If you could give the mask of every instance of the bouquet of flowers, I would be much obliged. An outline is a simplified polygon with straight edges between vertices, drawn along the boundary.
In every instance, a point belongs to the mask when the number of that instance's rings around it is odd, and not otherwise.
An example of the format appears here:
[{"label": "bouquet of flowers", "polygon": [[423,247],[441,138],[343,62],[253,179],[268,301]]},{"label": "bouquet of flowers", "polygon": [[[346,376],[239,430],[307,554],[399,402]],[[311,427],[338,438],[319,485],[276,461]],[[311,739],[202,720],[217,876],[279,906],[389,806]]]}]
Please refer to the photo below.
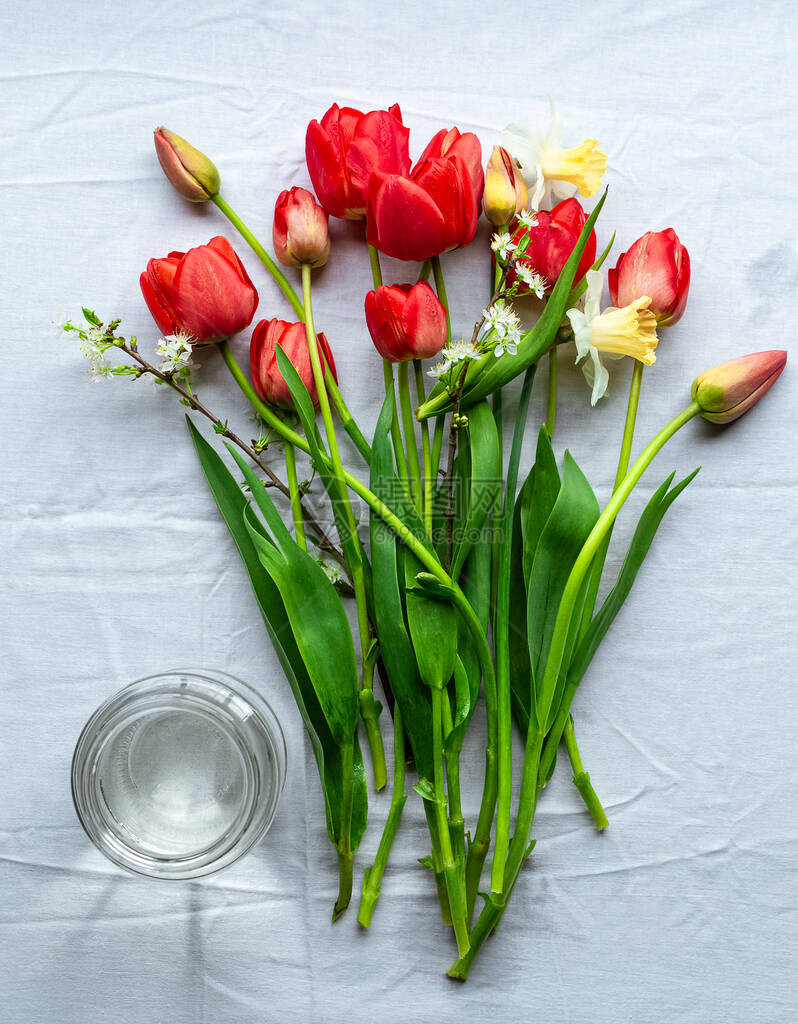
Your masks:
[{"label": "bouquet of flowers", "polygon": [[[533,852],[535,811],[562,751],[570,762],[576,787],[599,830],[609,823],[580,757],[571,707],[578,686],[632,587],[665,513],[695,475],[666,477],[642,510],[620,570],[599,608],[597,598],[615,518],[657,453],[695,415],[725,425],[753,407],[786,365],[786,352],[768,351],[735,358],[696,377],[684,408],[631,458],[643,370],[655,362],[659,334],[684,314],[690,279],[690,258],[673,229],[648,232],[623,252],[606,275],[611,305],[603,305],[603,272],[615,235],[598,254],[595,228],[608,194],[600,194],[607,160],[594,139],[565,149],[557,116],[545,132],[510,125],[483,170],[481,145],[475,134],[441,128],[413,165],[399,106],[367,113],[334,105],[306,130],[306,163],[315,194],[297,185],[279,195],[273,216],[273,250],[289,277],[224,199],[217,167],[187,141],[162,127],[155,132],[155,149],[167,179],[188,201],[215,203],[277,283],[295,320],[262,319],[251,333],[249,375],[230,351],[229,339],[250,326],[258,306],[258,291],[227,237],[149,261],[139,284],[160,333],[154,361],[111,320],[83,308],[83,322],[60,325],[80,338],[94,376],[152,377],[189,407],[188,430],[213,498],[245,564],[258,605],[303,719],[318,767],[329,839],[337,852],[340,881],[332,919],[344,913],[352,898],[354,857],[367,824],[368,797],[360,729],[366,741],[375,791],[388,785],[383,732],[392,732],[394,767],[390,801],[374,863],[363,870],[358,922],[369,928],[407,798],[421,799],[431,841],[421,860],[435,884],[442,918],[452,929],[458,953],[448,975],[463,980],[505,912],[524,864]],[[385,400],[367,439],[338,388],[333,346],[318,328],[312,300],[313,271],[331,258],[329,216],[362,222],[374,286],[365,296],[365,323],[384,366]],[[603,509],[571,453],[558,460],[553,445],[557,399],[557,349],[570,346],[597,403],[608,388],[607,360],[632,357],[634,366],[613,494]],[[473,243],[481,213],[491,222],[490,291],[469,338],[453,338],[441,255]],[[200,400],[191,379],[199,349],[216,351],[257,415],[262,432],[248,443]],[[460,762],[464,737],[479,706],[487,719],[483,793],[476,821],[465,823],[461,801]],[[547,362],[547,418],[538,430],[535,462],[522,472],[521,455],[531,393],[540,361]],[[379,254],[406,261],[408,282],[384,284]],[[320,524],[309,500],[315,488],[329,499],[333,527]],[[508,423],[501,389],[522,376],[515,417]],[[337,432],[347,432],[361,464],[345,467]],[[352,495],[369,507],[367,535],[354,514]],[[223,444],[213,444],[198,427],[204,417]],[[520,763],[513,763],[513,729],[524,747]],[[389,714],[374,693],[377,671]],[[312,481],[301,479],[297,461],[312,469]],[[580,201],[599,196],[589,214]],[[281,449],[285,472],[271,457]],[[354,633],[346,611],[354,601]]]}]

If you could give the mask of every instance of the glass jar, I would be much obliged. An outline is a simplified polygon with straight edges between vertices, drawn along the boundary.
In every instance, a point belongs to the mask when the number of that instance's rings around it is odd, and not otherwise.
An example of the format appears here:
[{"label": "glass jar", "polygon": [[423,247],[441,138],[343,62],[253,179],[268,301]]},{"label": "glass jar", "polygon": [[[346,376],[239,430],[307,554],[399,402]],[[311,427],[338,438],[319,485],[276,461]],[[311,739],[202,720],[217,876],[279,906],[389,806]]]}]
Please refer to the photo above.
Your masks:
[{"label": "glass jar", "polygon": [[123,688],[95,711],[80,734],[72,761],[72,793],[77,814],[89,838],[111,861],[129,870],[156,878],[189,879],[215,872],[235,862],[263,837],[273,820],[285,781],[286,749],[282,728],[268,703],[248,685],[221,671],[177,670],[141,679]]}]

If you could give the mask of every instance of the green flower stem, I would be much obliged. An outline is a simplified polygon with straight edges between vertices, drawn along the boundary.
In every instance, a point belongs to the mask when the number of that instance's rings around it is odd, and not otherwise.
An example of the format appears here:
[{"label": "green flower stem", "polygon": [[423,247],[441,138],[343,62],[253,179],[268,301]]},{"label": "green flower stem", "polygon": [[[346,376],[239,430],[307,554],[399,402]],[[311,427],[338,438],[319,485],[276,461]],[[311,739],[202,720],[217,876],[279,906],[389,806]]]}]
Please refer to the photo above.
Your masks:
[{"label": "green flower stem", "polygon": [[448,896],[446,880],[443,871],[438,824],[433,801],[424,799],[423,804],[431,841],[432,855],[431,853],[432,870],[436,886],[442,922],[447,926],[451,926],[453,922]]},{"label": "green flower stem", "polygon": [[569,714],[564,728],[563,739],[573,771],[573,781],[594,821],[598,832],[603,830],[610,824],[600,800],[591,783],[589,775],[584,769],[576,740],[573,717]]},{"label": "green flower stem", "polygon": [[[434,491],[434,481],[432,467],[432,459],[428,421],[422,421],[420,426],[423,470],[423,500],[422,504],[425,527],[428,535],[432,537],[432,510]],[[425,392],[423,372],[421,360],[413,360],[417,400],[420,405],[425,400]],[[415,419],[411,416],[411,423],[415,424]]]},{"label": "green flower stem", "polygon": [[[305,312],[303,303],[290,283],[267,251],[238,215],[219,193],[211,198],[214,203],[239,232],[264,265],[290,304],[301,323],[305,321]],[[367,464],[370,462],[370,448],[359,429],[332,376],[327,375],[327,389],[344,427]]]},{"label": "green flower stem", "polygon": [[[454,858],[460,873],[460,884],[464,886],[465,850],[465,825],[462,811],[460,781],[460,749],[456,746],[451,748],[445,742],[444,753],[446,769],[446,786],[448,797],[448,818]],[[448,694],[444,694],[442,705],[442,721],[445,741],[454,728],[450,702]],[[466,919],[470,928],[470,919]]]},{"label": "green flower stem", "polygon": [[[492,690],[485,684],[485,708],[487,728],[487,741],[485,753],[485,768],[483,790],[477,825],[468,849],[466,868],[467,908],[469,925],[472,919],[484,864],[489,850],[497,797],[498,746],[498,724],[495,686]],[[493,610],[493,629],[496,630],[496,616],[498,581],[498,567],[500,563],[501,539],[498,530],[494,534],[491,567],[491,588],[490,603]],[[502,392],[499,388],[492,396],[492,406],[498,434],[500,457],[502,450],[503,419],[502,414]],[[491,269],[491,282],[495,279],[494,269]]]},{"label": "green flower stem", "polygon": [[287,478],[290,493],[291,509],[297,543],[303,550],[307,550],[307,545],[302,514],[301,497],[299,491],[296,467],[295,447],[286,441],[284,447]]},{"label": "green flower stem", "polygon": [[443,746],[442,701],[449,698],[444,695],[442,688],[432,687],[431,691],[434,775],[435,807],[442,862],[454,930],[460,956],[464,955],[469,947],[468,925],[466,919],[466,895],[453,853],[446,808],[447,804],[443,774]]},{"label": "green flower stem", "polygon": [[[408,467],[399,425],[398,404],[395,400],[393,417],[391,425],[391,437],[395,455],[398,475],[409,495],[410,493]],[[374,288],[375,290],[383,284],[378,250],[368,243],[368,250]],[[393,364],[383,357],[383,372],[385,391],[386,396],[394,392]]]},{"label": "green flower stem", "polygon": [[330,371],[325,357],[325,379],[327,391],[345,430],[366,464],[370,466],[371,458],[371,448],[358,426],[344,400],[333,375]]},{"label": "green flower stem", "polygon": [[294,310],[300,320],[304,322],[305,316],[303,304],[290,283],[266,250],[238,215],[220,194],[216,194],[211,198],[215,205],[228,219],[249,245],[264,265]]},{"label": "green flower stem", "polygon": [[386,396],[394,393],[394,411],[391,426],[391,438],[395,456],[398,476],[408,496],[410,495],[410,487],[408,467],[399,424],[398,413],[399,404],[396,400],[393,371],[393,365],[388,359],[383,359],[383,370],[384,384]]},{"label": "green flower stem", "polygon": [[[302,271],[303,296],[306,319],[306,329],[311,365],[319,399],[319,403],[328,443],[333,473],[337,483],[339,498],[342,502],[350,534],[357,538],[357,527],[348,492],[334,427],[328,396],[325,388],[319,348],[313,320],[311,289],[312,270],[310,264],[303,264]],[[370,645],[370,635],[364,571],[362,559],[350,559],[350,568],[355,596],[364,676],[362,682],[363,689],[370,689],[365,676]],[[380,729],[366,727],[375,780],[386,780],[385,758]]]},{"label": "green flower stem", "polygon": [[354,767],[354,744],[341,747],[342,794],[341,798],[340,825],[341,830],[337,846],[339,870],[339,891],[332,915],[333,921],[337,920],[347,908],[351,898],[353,878],[353,852],[351,848],[351,825],[353,805]]},{"label": "green flower stem", "polygon": [[512,725],[510,689],[509,624],[510,581],[512,524],[521,451],[535,369],[534,365],[526,370],[519,402],[506,478],[504,501],[501,513],[494,642],[496,657],[496,671],[498,734],[498,774],[495,847],[491,875],[491,888],[494,893],[502,893],[504,882],[504,870],[509,844],[512,785]]},{"label": "green flower stem", "polygon": [[407,360],[398,364],[398,389],[408,466],[412,498],[418,510],[422,512],[422,487],[418,452],[415,435],[413,410],[409,387],[409,372]]},{"label": "green flower stem", "polygon": [[407,798],[405,791],[405,735],[403,730],[399,705],[395,704],[393,713],[394,727],[394,771],[391,804],[373,865],[365,871],[357,920],[362,927],[369,928],[374,911],[381,892],[381,880],[386,868],[391,848],[396,835]]},{"label": "green flower stem", "polygon": [[[655,456],[673,435],[702,409],[693,402],[656,434],[626,475],[601,514],[577,557],[564,589],[552,635],[547,663],[538,698],[531,717],[526,742],[516,827],[510,846],[505,871],[505,889],[503,893],[490,896],[471,936],[471,946],[481,946],[500,919],[524,862],[530,851],[529,839],[540,789],[537,779],[545,777],[542,770],[543,731],[537,723],[547,721],[560,672],[572,619],[582,584],[601,543],[624,503]],[[565,726],[552,728],[546,741],[556,752]],[[474,956],[465,963],[456,962],[451,969],[453,977],[466,977]]]},{"label": "green flower stem", "polygon": [[[636,422],[644,364],[635,359],[630,388],[627,409],[616,476],[613,487],[613,494],[618,489],[628,470]],[[612,530],[611,527],[599,549],[590,571],[590,575],[580,627],[579,640],[583,637],[590,626],[595,607],[603,570],[611,539]]]},{"label": "green flower stem", "polygon": [[370,751],[378,751],[383,754],[372,762],[375,790],[380,792],[387,784],[387,770],[385,762],[379,723],[382,706],[374,697],[373,688],[373,679],[375,666],[380,654],[379,644],[377,640],[372,640],[363,665],[361,688],[359,698],[360,714],[366,729],[368,743]]},{"label": "green flower stem", "polygon": [[437,480],[440,464],[440,460],[444,435],[445,420],[445,416],[438,416],[435,422],[435,426],[433,435],[431,463],[433,484],[433,496],[437,489]]},{"label": "green flower stem", "polygon": [[452,331],[448,300],[446,291],[445,282],[439,256],[436,255],[431,258],[431,263],[438,297],[446,312],[447,338],[447,344],[452,340]]},{"label": "green flower stem", "polygon": [[546,428],[550,438],[553,437],[556,416],[557,398],[557,358],[558,348],[555,346],[550,349],[548,356],[548,369],[549,373],[548,380],[547,405]]},{"label": "green flower stem", "polygon": [[[412,532],[392,510],[356,477],[344,469],[343,479],[349,489],[359,497],[395,532],[397,536],[413,553],[425,568],[441,583],[450,590],[451,600],[460,613],[475,642],[482,669],[486,687],[495,685],[492,660],[482,626],[462,591],[446,572],[436,557]],[[253,407],[275,432],[298,448],[310,454],[310,449],[306,439],[284,423],[267,404],[259,398],[226,343],[222,342],[217,347],[230,372]],[[330,456],[323,455],[324,467],[329,471],[334,470]]]}]

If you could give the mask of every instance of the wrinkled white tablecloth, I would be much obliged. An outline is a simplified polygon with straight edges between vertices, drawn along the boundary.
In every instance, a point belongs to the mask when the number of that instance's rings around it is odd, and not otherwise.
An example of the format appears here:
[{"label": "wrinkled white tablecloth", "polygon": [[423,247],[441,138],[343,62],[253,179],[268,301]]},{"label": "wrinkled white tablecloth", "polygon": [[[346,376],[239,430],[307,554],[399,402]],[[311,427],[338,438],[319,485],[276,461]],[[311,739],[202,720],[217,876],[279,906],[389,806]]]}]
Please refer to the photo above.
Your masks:
[{"label": "wrinkled white tablecloth", "polygon": [[[200,474],[176,401],[146,383],[90,384],[75,345],[50,329],[51,318],[87,303],[145,342],[155,333],[136,283],[147,259],[225,233],[235,242],[260,290],[259,317],[289,314],[279,293],[216,210],[185,205],[165,183],[154,157],[151,130],[163,122],[209,152],[222,170],[225,195],[266,241],[277,191],[308,181],[303,159],[304,127],[334,101],[367,109],[400,101],[416,155],[441,125],[474,130],[489,148],[506,121],[545,119],[549,93],[560,102],[570,143],[595,135],[608,151],[610,196],[598,230],[602,246],[617,228],[616,255],[644,230],[674,225],[693,256],[693,288],[684,321],[663,336],[658,364],[645,375],[638,438],[646,438],[684,404],[693,374],[734,354],[793,344],[796,283],[796,20],[789,2],[561,3],[324,4],[31,2],[24,8],[2,0],[3,147],[2,404],[2,742],[0,746],[0,1017],[11,1024],[461,1021],[478,1017],[583,1022],[784,1024],[795,1019],[796,867],[796,553],[795,366],[755,412],[724,432],[696,421],[660,457],[619,523],[610,563],[617,566],[642,501],[671,469],[703,471],[667,517],[629,601],[584,682],[575,707],[584,757],[613,824],[603,836],[593,832],[562,764],[540,808],[535,852],[502,926],[464,988],[445,979],[454,946],[438,919],[429,878],[415,860],[428,849],[420,807],[411,797],[370,935],[357,931],[353,912],[331,928],[335,867],[308,743],[236,555]],[[69,760],[80,728],[96,705],[127,681],[185,663],[223,668],[263,689],[286,726],[289,780],[273,830],[255,852],[226,873],[192,884],[159,884],[122,874],[93,849],[79,826],[69,796]],[[334,347],[343,389],[367,431],[375,421],[383,382],[361,315],[370,272],[356,226],[335,222],[333,259],[317,280],[316,313]],[[605,501],[614,469],[631,366],[614,364],[612,395],[591,413],[585,384],[563,351],[557,450],[570,447]],[[486,272],[484,224],[478,246],[444,258],[456,331],[466,332],[481,308]],[[246,409],[213,355],[204,358],[198,382],[203,397],[250,437]],[[477,725],[464,759],[467,814],[473,821],[482,769]],[[373,857],[388,799],[378,798],[359,864]],[[540,387],[534,400],[530,442],[545,401]]]}]

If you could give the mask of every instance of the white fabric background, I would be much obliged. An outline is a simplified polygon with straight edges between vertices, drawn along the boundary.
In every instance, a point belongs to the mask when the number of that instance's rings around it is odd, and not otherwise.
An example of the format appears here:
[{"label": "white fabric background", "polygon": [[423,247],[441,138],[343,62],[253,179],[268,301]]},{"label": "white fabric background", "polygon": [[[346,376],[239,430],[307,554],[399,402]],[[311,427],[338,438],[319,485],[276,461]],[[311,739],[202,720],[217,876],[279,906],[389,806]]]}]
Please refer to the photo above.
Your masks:
[{"label": "white fabric background", "polygon": [[[458,1020],[479,1014],[580,1022],[785,1022],[793,1020],[797,898],[795,559],[796,540],[795,366],[753,413],[725,431],[695,421],[660,456],[619,523],[611,563],[616,566],[644,499],[671,469],[705,468],[667,517],[633,592],[585,680],[575,708],[585,760],[613,824],[596,836],[562,765],[539,810],[537,848],[500,930],[463,988],[443,977],[454,947],[438,919],[429,878],[415,860],[428,849],[419,805],[410,799],[370,934],[359,933],[352,913],[331,928],[335,867],[307,741],[236,555],[201,477],[176,401],[145,383],[90,384],[75,346],[48,326],[55,314],[89,304],[144,342],[155,334],[136,281],[148,258],[228,234],[260,289],[260,317],[289,314],[277,290],[216,210],[184,204],[162,179],[150,135],[160,122],[187,136],[218,162],[227,198],[267,242],[276,192],[308,181],[302,155],[305,125],[335,101],[368,109],[400,101],[415,155],[442,125],[477,131],[488,149],[506,121],[545,118],[549,93],[561,103],[569,142],[595,135],[609,154],[610,197],[599,225],[600,245],[617,229],[616,255],[643,231],[673,225],[691,252],[694,277],[686,317],[663,337],[658,362],[644,377],[639,443],[685,403],[693,374],[735,354],[793,344],[796,283],[796,24],[792,4],[771,2],[543,3],[277,3],[12,3],[2,0],[3,147],[2,346],[2,743],[0,747],[0,1016],[11,1024],[334,1022]],[[95,852],[78,825],[69,796],[69,756],[82,725],[99,702],[135,677],[187,663],[223,668],[262,688],[285,723],[290,760],[288,784],[272,832],[253,854],[224,874],[194,884],[160,884],[124,875]],[[361,315],[369,267],[356,227],[335,222],[333,259],[317,280],[316,315],[333,345],[344,392],[368,433],[376,419],[382,379]],[[630,365],[614,364],[612,395],[591,413],[585,384],[562,352],[558,451],[569,445],[605,501],[616,461]],[[486,272],[485,225],[473,249],[444,257],[457,332],[466,332],[481,308]],[[202,397],[250,436],[245,406],[211,354],[197,378]],[[482,767],[476,735],[465,759],[467,810],[474,819]],[[371,862],[388,800],[380,797],[358,863]],[[529,433],[533,439],[545,399],[539,386]]]}]

